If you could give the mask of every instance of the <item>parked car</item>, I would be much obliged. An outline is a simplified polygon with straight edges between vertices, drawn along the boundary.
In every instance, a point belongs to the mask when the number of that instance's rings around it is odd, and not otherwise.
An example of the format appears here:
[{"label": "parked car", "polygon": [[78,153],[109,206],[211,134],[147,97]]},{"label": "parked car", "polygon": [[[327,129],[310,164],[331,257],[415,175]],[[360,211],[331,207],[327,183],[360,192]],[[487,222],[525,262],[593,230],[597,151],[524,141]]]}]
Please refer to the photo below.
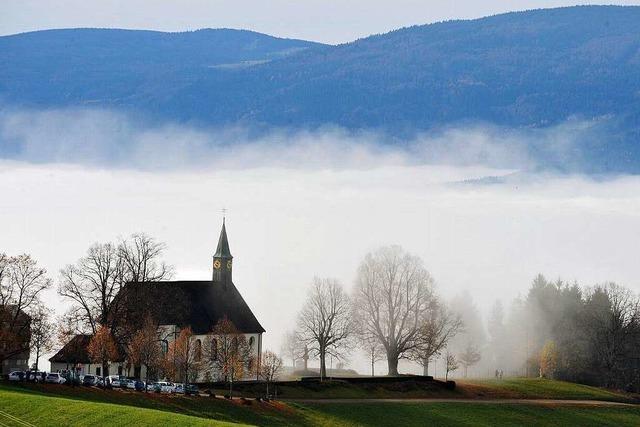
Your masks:
[{"label": "parked car", "polygon": [[184,394],[185,390],[184,388],[184,384],[180,383],[176,384],[175,383],[174,392],[177,393]]},{"label": "parked car", "polygon": [[185,390],[185,394],[190,395],[199,395],[199,390],[196,384],[190,384],[186,386]]},{"label": "parked car", "polygon": [[27,379],[28,381],[37,382],[43,382],[46,377],[46,372],[36,371],[31,371],[27,373]]},{"label": "parked car", "polygon": [[105,386],[104,382],[104,378],[100,376],[96,376],[96,386],[102,388]]},{"label": "parked car", "polygon": [[146,385],[144,381],[139,380],[135,380],[134,383],[134,387],[136,391],[145,391]]},{"label": "parked car", "polygon": [[50,373],[45,377],[45,382],[50,383],[62,384],[66,381],[64,377],[61,374],[57,373]]},{"label": "parked car", "polygon": [[82,385],[89,386],[93,386],[97,385],[97,381],[98,377],[93,375],[84,375],[82,382]]},{"label": "parked car", "polygon": [[111,375],[104,378],[107,386],[118,388],[121,387],[121,383],[120,376],[116,375]]},{"label": "parked car", "polygon": [[154,384],[154,386],[153,391],[161,393],[173,393],[174,391],[174,384],[170,382],[166,382],[162,381]]},{"label": "parked car", "polygon": [[126,379],[123,381],[121,381],[121,388],[131,389],[135,389],[135,384],[136,380],[134,379]]},{"label": "parked car", "polygon": [[23,371],[14,371],[10,373],[8,377],[9,381],[22,381],[25,377],[25,372]]}]

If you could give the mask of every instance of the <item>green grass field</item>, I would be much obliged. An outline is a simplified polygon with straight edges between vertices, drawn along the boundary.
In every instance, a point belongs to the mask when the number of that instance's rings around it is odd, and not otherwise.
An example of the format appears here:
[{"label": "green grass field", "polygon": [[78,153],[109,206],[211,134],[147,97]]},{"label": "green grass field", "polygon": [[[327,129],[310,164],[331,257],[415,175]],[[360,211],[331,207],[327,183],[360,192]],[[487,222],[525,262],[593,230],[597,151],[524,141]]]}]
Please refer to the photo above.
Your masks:
[{"label": "green grass field", "polygon": [[471,397],[480,398],[554,399],[577,400],[596,400],[620,402],[634,402],[635,400],[629,395],[599,388],[574,383],[537,378],[511,378],[500,380],[476,380],[462,381],[458,383],[458,392]]},{"label": "green grass field", "polygon": [[[324,426],[395,426],[400,425],[467,426],[524,425],[549,426],[579,425],[584,426],[640,426],[640,406],[610,407],[514,404],[453,402],[449,403],[399,402],[281,403],[264,403],[254,402],[250,405],[215,398],[170,396],[58,386],[14,385],[0,382],[0,426],[24,426],[9,417],[15,416],[28,423],[39,426],[150,426],[182,425],[186,426],[253,425],[275,426],[280,425]],[[570,391],[583,392],[561,384],[544,383],[544,390],[552,389],[574,398],[584,398]],[[524,390],[532,389],[531,385],[523,384]],[[482,387],[492,387],[491,383],[483,383]],[[508,387],[518,387],[518,380]],[[494,386],[499,389],[504,384]],[[543,386],[536,382],[538,388]]]},{"label": "green grass field", "polygon": [[[499,380],[477,380],[459,381],[455,390],[448,390],[441,387],[423,383],[417,383],[409,382],[373,385],[367,384],[351,384],[339,381],[320,383],[300,384],[294,387],[290,383],[278,386],[278,396],[283,399],[343,399],[394,398],[469,398],[496,399],[500,398],[535,399],[600,400],[622,402],[633,402],[634,400],[628,395],[590,386],[566,382],[537,378],[515,378]],[[264,394],[264,385],[254,386],[249,385],[242,390],[245,396],[258,396]],[[227,389],[220,389],[215,392],[221,395],[227,393]]]}]

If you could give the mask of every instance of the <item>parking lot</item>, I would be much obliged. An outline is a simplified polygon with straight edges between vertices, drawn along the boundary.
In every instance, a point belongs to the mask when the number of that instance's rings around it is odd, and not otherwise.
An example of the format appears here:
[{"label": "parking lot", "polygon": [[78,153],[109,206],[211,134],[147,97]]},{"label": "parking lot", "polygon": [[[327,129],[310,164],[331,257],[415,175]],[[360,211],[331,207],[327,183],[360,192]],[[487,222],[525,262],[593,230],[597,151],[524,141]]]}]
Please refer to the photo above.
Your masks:
[{"label": "parking lot", "polygon": [[105,377],[90,374],[84,375],[74,375],[68,371],[51,373],[36,371],[13,371],[7,377],[8,381],[15,382],[46,383],[59,385],[91,387],[102,389],[124,390],[142,392],[149,392],[165,394],[170,394],[201,395],[198,387],[194,384],[175,383],[168,381],[156,381],[147,383],[142,380],[125,376],[113,375]]}]

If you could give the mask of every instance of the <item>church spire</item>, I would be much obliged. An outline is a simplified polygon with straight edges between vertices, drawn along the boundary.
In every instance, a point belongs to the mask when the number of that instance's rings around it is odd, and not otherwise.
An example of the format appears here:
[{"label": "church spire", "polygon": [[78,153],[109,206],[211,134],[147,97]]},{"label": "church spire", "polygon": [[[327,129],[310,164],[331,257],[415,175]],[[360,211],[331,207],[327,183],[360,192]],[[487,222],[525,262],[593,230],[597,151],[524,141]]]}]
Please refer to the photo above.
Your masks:
[{"label": "church spire", "polygon": [[227,235],[226,230],[225,218],[223,218],[223,223],[220,235],[219,237],[217,249],[214,255],[214,258],[218,258],[231,259],[233,258],[230,252]]},{"label": "church spire", "polygon": [[213,256],[213,273],[212,278],[213,282],[220,283],[226,287],[228,283],[232,283],[232,261],[233,257],[230,252],[226,229],[226,221],[223,216],[223,223],[218,242],[217,249]]}]

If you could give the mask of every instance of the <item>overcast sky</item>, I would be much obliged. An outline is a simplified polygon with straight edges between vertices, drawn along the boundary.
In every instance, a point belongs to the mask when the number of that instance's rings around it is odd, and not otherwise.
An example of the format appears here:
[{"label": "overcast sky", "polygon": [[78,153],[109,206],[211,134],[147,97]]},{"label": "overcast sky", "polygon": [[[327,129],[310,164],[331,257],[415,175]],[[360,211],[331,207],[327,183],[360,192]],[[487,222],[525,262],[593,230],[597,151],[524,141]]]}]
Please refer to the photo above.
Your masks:
[{"label": "overcast sky", "polygon": [[[481,2],[476,0],[293,0],[41,0],[0,0],[0,34],[6,35],[21,32],[54,28],[85,27],[104,27],[176,31],[223,27],[253,30],[282,37],[298,38],[329,43],[339,43],[409,25],[429,23],[443,20],[475,18],[510,11],[565,6],[580,4],[595,4],[603,2],[579,2],[563,0],[490,0]],[[618,0],[605,3],[625,5],[638,5],[638,1]]]}]

